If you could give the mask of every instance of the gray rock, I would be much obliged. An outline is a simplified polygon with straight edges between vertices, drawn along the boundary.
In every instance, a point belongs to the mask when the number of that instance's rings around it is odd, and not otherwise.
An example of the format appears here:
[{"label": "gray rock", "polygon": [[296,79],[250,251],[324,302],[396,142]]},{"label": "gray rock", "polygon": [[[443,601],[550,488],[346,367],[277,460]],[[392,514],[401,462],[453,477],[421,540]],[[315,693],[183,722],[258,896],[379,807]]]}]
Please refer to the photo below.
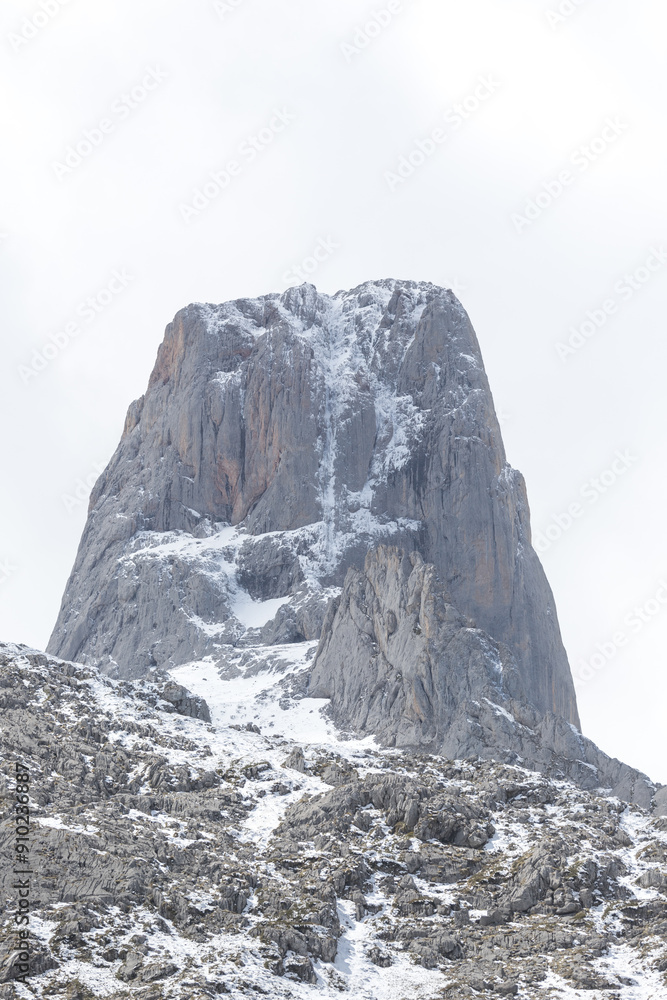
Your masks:
[{"label": "gray rock", "polygon": [[370,961],[375,965],[381,968],[385,968],[390,967],[393,963],[392,957],[385,951],[374,945],[367,953]]},{"label": "gray rock", "polygon": [[[58,968],[58,964],[50,950],[41,941],[30,940],[29,956],[26,969],[25,952],[10,940],[4,941],[0,946],[0,983],[10,983],[27,975],[29,983],[32,976],[38,976],[47,971]],[[13,997],[17,995],[13,991],[5,995]]]},{"label": "gray rock", "polygon": [[344,766],[336,762],[334,762],[325,766],[320,775],[323,781],[329,785],[336,786],[343,785],[354,779],[358,779],[358,773],[348,765]]},{"label": "gray rock", "polygon": [[486,914],[481,916],[479,922],[481,926],[499,926],[508,923],[511,918],[512,911],[510,906],[502,909],[492,909]]},{"label": "gray rock", "polygon": [[[140,677],[157,664],[166,666],[212,654],[222,645],[236,644],[246,629],[235,613],[235,586],[257,599],[289,597],[293,600],[262,634],[262,642],[296,641],[319,633],[324,605],[318,585],[341,585],[349,566],[361,568],[368,547],[388,539],[420,553],[434,568],[447,601],[513,654],[528,704],[579,725],[574,692],[551,592],[531,543],[524,480],[508,466],[477,340],[467,315],[450,291],[428,284],[388,280],[368,283],[330,298],[309,285],[253,300],[186,307],[167,328],[145,396],[130,407],[121,444],[92,492],[88,520],[49,649],[54,654],[100,666],[116,676]],[[237,526],[236,545],[226,550],[221,525]],[[309,612],[298,612],[305,588],[313,598]]]},{"label": "gray rock", "polygon": [[525,765],[554,776],[563,775],[588,789],[607,788],[624,800],[650,806],[656,788],[645,775],[605,755],[566,720],[550,713],[540,714],[531,703],[513,653],[461,614],[445,597],[434,566],[426,564],[420,554],[381,544],[367,554],[363,570],[349,568],[341,596],[331,603],[311,673],[309,693],[312,697],[330,699],[332,716],[339,727],[364,735],[375,734],[387,745],[404,748],[417,747],[452,758],[491,757]]},{"label": "gray rock", "polygon": [[299,746],[294,749],[283,763],[283,766],[295,770],[300,773],[306,773],[307,768],[303,751]]},{"label": "gray rock", "polygon": [[211,719],[209,708],[203,699],[194,695],[182,686],[170,680],[163,686],[159,686],[156,693],[160,699],[172,705],[177,713],[184,716],[199,719],[210,723]]},{"label": "gray rock", "polygon": [[317,976],[314,970],[311,960],[307,957],[303,958],[290,957],[283,962],[285,974],[303,982],[311,984],[317,983]]},{"label": "gray rock", "polygon": [[117,973],[117,977],[124,982],[129,982],[136,979],[142,970],[144,956],[140,953],[131,950],[127,955],[123,963]]},{"label": "gray rock", "polygon": [[660,786],[655,794],[654,809],[656,816],[667,816],[667,786]]},{"label": "gray rock", "polygon": [[155,962],[143,967],[138,971],[137,978],[140,982],[146,984],[166,979],[176,975],[179,971],[178,966],[170,962]]},{"label": "gray rock", "polygon": [[[599,958],[620,944],[633,977],[650,976],[651,990],[664,993],[664,938],[667,925],[665,819],[531,771],[490,760],[453,761],[420,752],[368,748],[350,753],[354,769],[331,751],[310,747],[309,794],[297,801],[280,798],[278,773],[292,786],[297,772],[282,769],[302,748],[266,731],[259,740],[252,729],[217,730],[197,717],[174,718],[154,695],[162,681],[114,682],[92,667],[67,663],[28,649],[0,643],[1,752],[5,761],[19,760],[30,776],[34,926],[51,928],[48,947],[33,934],[30,987],[36,995],[92,1000],[100,970],[119,975],[118,993],[181,1000],[213,994],[292,996],[295,982],[330,982],[332,992],[353,992],[357,984],[349,960],[360,940],[371,964],[363,969],[368,996],[382,994],[381,970],[409,961],[442,974],[436,992],[451,1000],[486,995],[513,995],[516,983],[527,1000],[540,1000],[549,969],[566,980],[563,988],[625,992],[599,974]],[[0,996],[15,996],[16,950],[12,917],[17,901],[12,860],[15,833],[11,805],[0,827],[0,893],[6,902],[0,956]],[[249,840],[258,806],[277,823],[271,835]],[[11,764],[2,789],[8,803],[13,799]],[[415,969],[409,989],[430,991]],[[270,771],[255,756],[257,742],[271,759]],[[335,786],[318,785],[318,775],[330,768]],[[243,781],[244,769],[256,772],[256,780]],[[401,615],[397,613],[394,634],[401,633]],[[73,961],[83,981],[72,979]]]},{"label": "gray rock", "polygon": [[663,891],[667,890],[667,877],[658,870],[652,869],[641,875],[637,883],[644,888],[655,888]]},{"label": "gray rock", "polygon": [[314,698],[330,698],[336,723],[358,732],[373,733],[393,745],[439,747],[459,706],[472,698],[488,696],[497,702],[523,690],[513,656],[458,612],[446,599],[437,580],[435,567],[427,565],[418,553],[380,545],[366,555],[364,570],[349,569],[341,597],[333,602],[313,666],[309,691]]}]

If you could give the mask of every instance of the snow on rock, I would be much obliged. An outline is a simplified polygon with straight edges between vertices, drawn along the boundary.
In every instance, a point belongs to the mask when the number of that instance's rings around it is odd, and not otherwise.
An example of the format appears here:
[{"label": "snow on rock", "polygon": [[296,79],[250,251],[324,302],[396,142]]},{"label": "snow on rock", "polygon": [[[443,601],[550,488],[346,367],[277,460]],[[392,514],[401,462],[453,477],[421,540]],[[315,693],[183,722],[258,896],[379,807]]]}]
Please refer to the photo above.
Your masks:
[{"label": "snow on rock", "polygon": [[137,677],[210,656],[222,664],[232,646],[295,642],[319,638],[331,589],[341,589],[348,567],[361,568],[367,551],[387,542],[419,553],[435,570],[453,606],[515,654],[529,703],[577,724],[575,695],[546,580],[531,545],[523,479],[508,468],[476,334],[452,291],[428,283],[389,279],[369,282],[329,297],[309,285],[220,305],[194,304],[181,311],[167,328],[145,396],[131,405],[120,446],[92,493],[89,519],[49,651],[92,664],[117,677]]},{"label": "snow on rock", "polygon": [[[526,1000],[616,997],[620,1000],[654,1000],[666,995],[667,825],[645,811],[524,769],[486,761],[456,761],[380,748],[371,740],[346,739],[333,728],[320,703],[293,699],[299,676],[313,652],[312,642],[272,650],[251,647],[246,662],[226,676],[211,659],[175,667],[174,678],[209,699],[211,721],[180,714],[161,696],[170,680],[157,673],[147,681],[115,681],[86,666],[64,662],[25,648],[0,644],[0,696],[5,699],[0,744],[5,773],[18,754],[30,771],[35,840],[44,861],[34,870],[40,901],[31,917],[35,968],[30,987],[11,986],[17,997],[64,996],[76,988],[82,996],[158,995],[171,1000],[218,994],[332,1000],[343,993],[369,1000],[472,1000],[479,996],[516,995]],[[12,912],[11,867],[4,867],[2,890]],[[8,977],[12,956],[0,950],[0,977]]]}]

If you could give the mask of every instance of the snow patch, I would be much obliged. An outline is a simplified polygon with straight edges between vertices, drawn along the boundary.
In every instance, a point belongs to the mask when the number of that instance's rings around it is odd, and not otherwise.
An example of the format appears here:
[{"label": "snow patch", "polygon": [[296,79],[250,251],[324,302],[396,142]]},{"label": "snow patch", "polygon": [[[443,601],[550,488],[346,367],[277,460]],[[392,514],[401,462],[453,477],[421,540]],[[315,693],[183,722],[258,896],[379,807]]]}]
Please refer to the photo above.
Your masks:
[{"label": "snow patch", "polygon": [[516,720],[514,716],[501,706],[491,701],[487,698],[483,698],[492,708],[496,714],[504,717],[514,725],[516,725]]}]

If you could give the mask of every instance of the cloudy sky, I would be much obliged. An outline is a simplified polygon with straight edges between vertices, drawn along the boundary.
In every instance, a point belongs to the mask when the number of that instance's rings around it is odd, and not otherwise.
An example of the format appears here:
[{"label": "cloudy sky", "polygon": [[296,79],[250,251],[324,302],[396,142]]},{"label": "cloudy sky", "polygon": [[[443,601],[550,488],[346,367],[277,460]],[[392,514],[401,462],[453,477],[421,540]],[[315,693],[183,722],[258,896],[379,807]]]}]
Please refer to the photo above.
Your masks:
[{"label": "cloudy sky", "polygon": [[667,783],[665,744],[667,579],[665,396],[667,288],[665,7],[656,0],[144,0],[5,0],[0,10],[3,157],[0,253],[3,288],[0,637],[45,647],[85,520],[87,491],[117,445],[128,403],[143,393],[166,323],[190,301],[218,301],[283,289],[305,275],[326,293],[381,276],[425,280],[455,288],[476,326],[504,432],[509,460],[527,476],[535,538],[555,594],[576,682],[584,730],[606,750]]}]

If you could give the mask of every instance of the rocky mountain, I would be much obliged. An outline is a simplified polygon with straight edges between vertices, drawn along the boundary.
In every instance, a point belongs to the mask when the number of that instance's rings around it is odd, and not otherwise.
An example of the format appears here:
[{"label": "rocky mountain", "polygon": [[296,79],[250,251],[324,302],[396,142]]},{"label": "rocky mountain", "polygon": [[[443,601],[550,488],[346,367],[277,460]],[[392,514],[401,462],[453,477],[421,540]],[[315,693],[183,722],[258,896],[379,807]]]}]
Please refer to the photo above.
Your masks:
[{"label": "rocky mountain", "polygon": [[354,733],[372,733],[388,744],[459,756],[492,756],[577,780],[585,787],[601,787],[648,806],[656,790],[647,777],[607,757],[580,735],[575,694],[550,589],[530,539],[529,513],[523,480],[507,463],[477,339],[466,313],[450,291],[427,284],[381,280],[329,298],[310,285],[254,300],[188,307],[168,326],[146,394],[130,407],[121,444],[92,492],[88,521],[48,651],[97,667],[114,677],[135,678],[190,662],[213,663],[222,676],[266,670],[276,645],[288,645],[299,663],[302,643],[321,639],[312,670],[305,663],[301,691],[328,698],[337,725]]},{"label": "rocky mountain", "polygon": [[530,703],[578,725],[576,699],[551,592],[531,542],[524,480],[508,464],[477,340],[466,313],[451,292],[428,284],[379,280],[329,298],[308,285],[258,299],[187,307],[168,327],[145,395],[130,407],[121,444],[93,491],[88,521],[49,649],[56,655],[101,666],[122,677],[141,676],[153,665],[168,666],[211,654],[221,662],[253,621],[243,614],[250,601],[284,601],[277,626],[280,637],[319,638],[329,588],[341,586],[348,566],[361,567],[369,547],[389,539],[434,565],[444,593],[455,607],[513,652]]},{"label": "rocky mountain", "polygon": [[[145,396],[131,405],[119,447],[93,490],[87,523],[47,654],[0,643],[0,749],[4,762],[0,827],[3,891],[0,997],[182,999],[216,996],[333,997],[345,992],[364,1000],[491,998],[655,1000],[667,994],[667,789],[604,753],[581,734],[574,690],[551,592],[532,544],[523,478],[508,466],[475,332],[453,293],[425,283],[378,281],[329,297],[309,285],[257,299],[187,307],[168,325]],[[16,830],[14,767],[29,777],[30,893],[30,980],[24,984],[12,913],[22,904],[12,867]]]},{"label": "rocky mountain", "polygon": [[[149,680],[114,680],[90,666],[68,663],[24,647],[0,644],[0,751],[6,764],[2,777],[0,998],[199,1000],[220,995],[301,1000],[347,995],[364,1000],[481,1000],[517,996],[525,1000],[657,1000],[667,995],[667,818],[530,770],[489,760],[453,761],[441,756],[378,748],[371,739],[345,740],[316,712],[322,702],[285,696],[276,702],[266,674],[227,682],[190,666],[179,669],[196,694],[159,672]],[[13,918],[19,902],[12,855],[16,833],[13,811],[15,760],[30,779],[30,977],[19,983],[20,955]],[[290,674],[288,657],[274,669]]]}]

